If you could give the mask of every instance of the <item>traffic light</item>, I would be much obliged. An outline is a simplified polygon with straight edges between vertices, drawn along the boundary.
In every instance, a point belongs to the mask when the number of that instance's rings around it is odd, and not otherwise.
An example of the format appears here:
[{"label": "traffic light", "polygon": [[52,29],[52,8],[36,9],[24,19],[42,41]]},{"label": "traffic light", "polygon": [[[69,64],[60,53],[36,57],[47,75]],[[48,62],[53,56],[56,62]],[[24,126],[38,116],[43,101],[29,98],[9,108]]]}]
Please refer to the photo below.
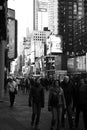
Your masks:
[{"label": "traffic light", "polygon": [[7,30],[6,32],[7,28],[6,30],[7,26],[6,21],[7,23],[6,15],[7,17],[6,13],[7,9],[7,5],[6,0],[0,0],[0,42],[2,40],[6,40],[7,34]]}]

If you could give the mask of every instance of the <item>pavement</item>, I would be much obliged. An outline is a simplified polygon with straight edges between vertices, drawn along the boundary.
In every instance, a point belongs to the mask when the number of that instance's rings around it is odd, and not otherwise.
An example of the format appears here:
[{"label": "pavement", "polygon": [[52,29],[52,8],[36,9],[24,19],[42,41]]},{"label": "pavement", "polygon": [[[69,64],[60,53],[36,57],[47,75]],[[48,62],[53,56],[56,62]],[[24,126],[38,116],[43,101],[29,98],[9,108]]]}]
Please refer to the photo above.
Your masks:
[{"label": "pavement", "polygon": [[[17,94],[15,100],[14,107],[12,108],[9,107],[10,103],[9,102],[9,97],[8,93],[6,94],[5,94],[3,98],[3,102],[0,102],[0,130],[32,130],[30,123],[31,121],[31,117],[32,111],[31,107],[28,106],[28,94],[24,94],[20,93]],[[48,96],[48,92],[45,92],[45,106],[42,110],[40,121],[40,130],[50,130],[51,114],[52,113],[48,112],[47,107]],[[84,130],[82,120],[82,116],[80,119],[80,126],[79,130]],[[67,118],[66,119],[66,124],[65,129],[61,128],[59,129],[62,130],[69,130]]]}]

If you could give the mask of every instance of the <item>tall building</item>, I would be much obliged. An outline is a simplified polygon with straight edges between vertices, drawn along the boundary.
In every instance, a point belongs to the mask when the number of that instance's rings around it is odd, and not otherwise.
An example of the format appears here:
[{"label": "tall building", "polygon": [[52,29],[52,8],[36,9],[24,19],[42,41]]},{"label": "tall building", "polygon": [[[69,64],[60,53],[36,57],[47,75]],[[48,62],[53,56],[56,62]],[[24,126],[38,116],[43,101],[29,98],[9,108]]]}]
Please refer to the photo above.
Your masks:
[{"label": "tall building", "polygon": [[74,38],[74,45],[73,43],[74,47],[74,55],[79,56],[77,55],[81,56],[79,55],[85,55],[87,51],[87,16],[84,17],[79,20],[75,22],[74,27],[74,36],[73,34]]},{"label": "tall building", "polygon": [[33,0],[33,30],[38,30],[38,0]]},{"label": "tall building", "polygon": [[54,34],[58,34],[58,0],[48,0],[48,26],[49,30],[51,30]]},{"label": "tall building", "polygon": [[38,30],[43,31],[43,28],[48,26],[47,23],[48,25],[47,16],[47,12],[48,4],[47,0],[33,0],[33,30]]},{"label": "tall building", "polygon": [[73,55],[74,50],[73,43],[74,45],[73,36],[74,32],[73,28],[74,30],[73,26],[75,22],[76,21],[77,21],[84,17],[87,11],[87,0],[72,0],[74,1],[70,0],[59,0],[58,7],[58,12],[59,16],[58,14],[59,22],[59,26],[58,24],[59,31],[59,35],[62,35],[63,39],[63,52],[69,55]]}]

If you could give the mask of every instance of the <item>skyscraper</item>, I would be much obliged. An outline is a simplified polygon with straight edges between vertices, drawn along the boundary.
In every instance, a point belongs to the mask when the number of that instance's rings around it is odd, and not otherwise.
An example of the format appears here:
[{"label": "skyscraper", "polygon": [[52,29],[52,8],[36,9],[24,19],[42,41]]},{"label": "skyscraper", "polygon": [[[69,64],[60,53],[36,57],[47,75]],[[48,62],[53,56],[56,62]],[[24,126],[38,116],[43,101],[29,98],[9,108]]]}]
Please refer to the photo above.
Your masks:
[{"label": "skyscraper", "polygon": [[38,0],[33,0],[33,30],[38,30]]},{"label": "skyscraper", "polygon": [[78,20],[75,21],[74,26],[74,51],[75,55],[84,55],[87,51],[87,37],[86,39],[87,35],[87,0],[84,0],[83,3],[83,17],[82,17]]},{"label": "skyscraper", "polygon": [[58,33],[58,0],[48,0],[48,27],[50,31],[51,29],[51,32],[57,35]]},{"label": "skyscraper", "polygon": [[72,55],[74,51],[73,42],[73,35],[74,31],[73,29],[75,28],[73,28],[75,21],[77,21],[84,17],[87,11],[87,0],[59,0],[58,8],[58,12],[59,16],[58,14],[59,22],[58,28],[59,30],[59,34],[62,35],[63,39],[63,52],[69,54],[67,55]]},{"label": "skyscraper", "polygon": [[47,11],[48,5],[47,0],[33,0],[33,30],[38,30],[42,31],[45,26],[46,28],[47,24]]}]

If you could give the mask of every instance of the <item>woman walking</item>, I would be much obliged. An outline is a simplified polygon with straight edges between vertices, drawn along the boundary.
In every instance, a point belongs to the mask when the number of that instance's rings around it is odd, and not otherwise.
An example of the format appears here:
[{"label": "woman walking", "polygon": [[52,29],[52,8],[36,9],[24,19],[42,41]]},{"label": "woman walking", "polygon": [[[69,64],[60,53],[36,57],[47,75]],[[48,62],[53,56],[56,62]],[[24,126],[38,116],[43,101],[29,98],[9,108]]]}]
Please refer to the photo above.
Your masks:
[{"label": "woman walking", "polygon": [[17,94],[18,89],[17,84],[13,79],[11,76],[8,81],[7,87],[9,91],[10,103],[10,107],[13,107],[15,98],[15,94]]},{"label": "woman walking", "polygon": [[52,86],[49,91],[48,107],[48,111],[51,111],[52,115],[51,126],[51,130],[53,130],[53,128],[56,122],[57,122],[56,130],[59,130],[60,122],[60,116],[62,115],[60,115],[62,108],[65,108],[66,107],[64,95],[63,90],[60,86],[59,81],[57,80],[55,81],[54,82]]}]

